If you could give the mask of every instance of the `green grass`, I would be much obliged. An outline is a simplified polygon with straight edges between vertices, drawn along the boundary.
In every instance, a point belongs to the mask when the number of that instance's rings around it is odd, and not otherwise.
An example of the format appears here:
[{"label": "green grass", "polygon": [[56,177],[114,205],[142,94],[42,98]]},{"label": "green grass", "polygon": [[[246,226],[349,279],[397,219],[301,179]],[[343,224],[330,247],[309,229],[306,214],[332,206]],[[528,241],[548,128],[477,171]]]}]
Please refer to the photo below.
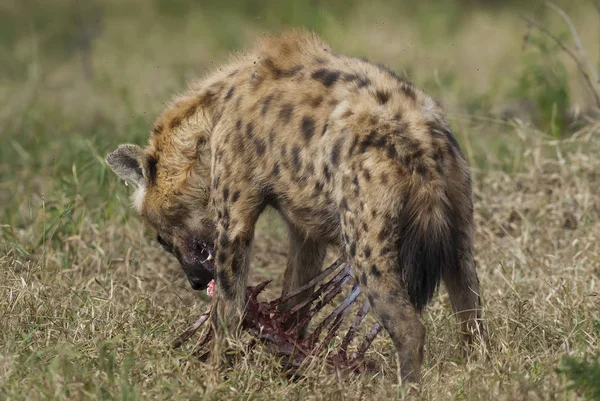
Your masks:
[{"label": "green grass", "polygon": [[[570,111],[580,108],[585,115],[591,103],[572,62],[540,38],[521,48],[527,28],[518,15],[535,15],[560,35],[567,31],[563,23],[533,2],[444,1],[416,6],[416,2],[266,1],[222,1],[203,6],[188,0],[107,0],[92,2],[10,0],[0,5],[0,334],[0,399],[416,399],[438,400],[594,399],[598,352],[600,260],[598,256],[600,179],[599,175],[600,123],[592,117],[575,121]],[[144,143],[155,115],[189,81],[224,60],[228,51],[247,45],[261,32],[288,25],[314,28],[339,52],[368,57],[407,75],[445,104],[453,129],[473,166],[477,257],[492,347],[488,360],[480,348],[469,361],[459,360],[454,322],[445,291],[441,290],[423,316],[428,332],[423,382],[419,388],[397,388],[395,361],[388,336],[379,336],[368,357],[382,367],[378,375],[343,378],[313,365],[300,382],[289,382],[281,373],[274,359],[259,349],[247,355],[226,380],[190,355],[191,347],[172,351],[168,344],[207,307],[208,298],[191,290],[176,262],[158,248],[129,207],[129,191],[102,162],[105,154],[123,142]],[[260,219],[251,280],[274,279],[269,295],[280,289],[286,250],[285,230],[272,212]],[[592,59],[596,59],[598,16],[586,2],[565,4]]]}]

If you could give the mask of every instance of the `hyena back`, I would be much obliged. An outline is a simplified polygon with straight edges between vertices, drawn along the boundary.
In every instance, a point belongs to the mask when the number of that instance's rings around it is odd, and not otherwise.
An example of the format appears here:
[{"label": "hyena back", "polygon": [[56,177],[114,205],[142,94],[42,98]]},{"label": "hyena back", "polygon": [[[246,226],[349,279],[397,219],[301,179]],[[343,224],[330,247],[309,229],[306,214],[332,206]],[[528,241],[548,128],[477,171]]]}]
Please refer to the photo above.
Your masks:
[{"label": "hyena back", "polygon": [[[478,277],[475,269],[472,238],[473,216],[469,168],[439,105],[421,90],[383,66],[334,53],[316,35],[295,31],[264,38],[246,54],[238,56],[176,98],[157,119],[145,150],[135,145],[122,145],[106,159],[120,177],[137,186],[132,202],[145,221],[157,232],[160,243],[178,258],[194,289],[203,289],[214,276],[216,281],[213,319],[217,348],[224,337],[235,335],[242,316],[255,223],[267,205],[277,209],[289,226],[289,253],[283,293],[299,287],[316,275],[322,267],[327,247],[335,247],[348,260],[377,317],[391,337],[399,355],[403,379],[419,378],[425,332],[420,316],[442,279],[459,320],[463,342],[470,344],[475,331],[482,330]],[[210,271],[205,263],[208,254],[203,244],[210,244],[214,251],[216,271]]]}]

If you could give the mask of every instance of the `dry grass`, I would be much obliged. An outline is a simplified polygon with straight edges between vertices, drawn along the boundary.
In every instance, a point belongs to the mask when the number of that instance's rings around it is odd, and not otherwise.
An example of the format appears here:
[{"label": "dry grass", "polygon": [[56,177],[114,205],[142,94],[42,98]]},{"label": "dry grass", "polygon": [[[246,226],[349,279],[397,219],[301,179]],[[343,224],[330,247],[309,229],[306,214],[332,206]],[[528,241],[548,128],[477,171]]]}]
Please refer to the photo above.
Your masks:
[{"label": "dry grass", "polygon": [[[126,188],[111,175],[101,160],[106,151],[122,141],[143,142],[154,114],[171,93],[225,52],[220,44],[234,37],[239,45],[264,28],[258,20],[228,12],[222,33],[203,9],[193,9],[178,21],[162,19],[156,7],[140,7],[141,0],[129,0],[125,11],[112,0],[104,1],[109,15],[94,48],[94,79],[85,79],[78,56],[53,61],[45,37],[61,27],[45,30],[27,22],[26,11],[15,1],[0,9],[0,18],[9,9],[26,34],[0,53],[0,60],[12,59],[11,71],[0,75],[0,95],[9,100],[0,111],[0,291],[0,399],[292,399],[357,400],[361,399],[506,400],[584,399],[581,393],[567,389],[567,376],[557,372],[565,355],[581,357],[598,349],[600,326],[600,257],[596,249],[600,236],[600,123],[591,120],[566,140],[551,139],[530,125],[503,122],[483,105],[474,115],[465,105],[481,100],[499,106],[508,99],[504,91],[521,73],[519,12],[508,9],[495,14],[474,9],[454,31],[446,30],[446,7],[437,14],[430,9],[413,20],[390,6],[360,7],[342,19],[330,14],[300,22],[313,25],[341,51],[365,56],[407,71],[449,105],[453,127],[474,168],[477,258],[492,349],[478,349],[470,361],[458,358],[456,330],[446,293],[441,290],[423,316],[428,332],[423,382],[419,388],[396,387],[396,365],[388,336],[379,335],[368,357],[381,364],[380,374],[347,378],[324,372],[321,366],[311,366],[305,378],[293,383],[280,374],[275,360],[258,350],[245,356],[226,381],[188,354],[192,348],[170,351],[169,342],[204,310],[209,299],[190,290],[177,263],[161,251],[130,211]],[[278,218],[272,212],[261,218],[251,280],[274,279],[270,294],[277,293],[286,255],[286,235]],[[597,18],[585,8],[570,10],[586,47],[592,49]],[[572,100],[583,105],[587,98],[570,65]],[[439,24],[429,38],[422,35],[424,20]],[[56,0],[58,11],[69,2]]]},{"label": "dry grass", "polygon": [[[112,398],[143,399],[201,398],[214,399],[388,399],[403,393],[394,386],[396,374],[390,340],[380,335],[369,357],[381,363],[381,375],[346,378],[324,373],[316,365],[302,381],[292,384],[280,375],[275,361],[257,351],[246,358],[227,381],[222,381],[208,367],[188,356],[189,348],[176,353],[168,349],[169,342],[204,308],[206,301],[187,288],[177,265],[145,237],[135,221],[126,226],[114,221],[97,230],[93,221],[84,221],[78,234],[63,240],[60,246],[48,247],[39,259],[28,258],[7,244],[0,262],[2,277],[0,304],[3,315],[1,335],[0,376],[3,398],[95,399]],[[516,175],[497,171],[475,171],[477,256],[492,347],[489,360],[480,357],[484,350],[480,349],[472,361],[457,360],[455,328],[445,291],[441,291],[423,317],[428,329],[424,378],[421,389],[409,391],[426,399],[578,399],[575,393],[565,393],[566,379],[555,372],[563,355],[579,355],[597,349],[600,325],[599,288],[600,258],[595,246],[600,237],[599,213],[600,182],[599,177],[600,126],[592,126],[565,142],[543,142],[538,135],[521,128],[527,143],[526,168]],[[270,214],[261,220],[254,280],[280,272],[285,257],[284,246],[269,227],[278,222]],[[61,267],[67,254],[72,262],[69,268]],[[551,150],[556,157],[543,157]]]}]

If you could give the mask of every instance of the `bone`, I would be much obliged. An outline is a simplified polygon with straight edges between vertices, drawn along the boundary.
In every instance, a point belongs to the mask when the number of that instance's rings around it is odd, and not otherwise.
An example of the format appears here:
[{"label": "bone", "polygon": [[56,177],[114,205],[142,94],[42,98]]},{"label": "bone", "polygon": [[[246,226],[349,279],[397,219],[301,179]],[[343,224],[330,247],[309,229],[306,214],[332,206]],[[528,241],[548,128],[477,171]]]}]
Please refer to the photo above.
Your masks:
[{"label": "bone", "polygon": [[[324,362],[332,369],[342,370],[345,366],[349,372],[358,372],[370,369],[370,365],[364,363],[365,354],[382,327],[376,323],[351,356],[348,355],[348,347],[355,337],[358,329],[370,310],[368,302],[364,301],[337,349],[322,357],[322,351],[326,349],[335,337],[361,292],[359,285],[355,283],[348,294],[337,307],[319,322],[313,322],[316,327],[306,339],[299,339],[298,335],[317,315],[325,307],[332,304],[336,298],[344,289],[351,278],[353,272],[350,266],[339,259],[305,285],[272,301],[258,301],[258,297],[272,281],[267,280],[255,286],[247,286],[247,297],[246,310],[242,328],[253,336],[249,346],[255,346],[259,341],[265,346],[265,350],[287,358],[286,366],[300,371],[303,366],[316,358],[325,358]],[[179,348],[193,336],[207,321],[211,312],[210,308],[172,343],[173,348]],[[213,338],[212,327],[208,326],[196,344],[194,354],[199,356],[202,360],[206,360],[210,352],[208,344]],[[280,306],[290,299],[304,291],[316,287],[312,295],[296,305],[287,312],[283,312]],[[308,313],[286,332],[285,323],[306,305],[310,307]],[[214,279],[207,288],[208,295],[212,297],[214,293]],[[325,331],[323,341],[318,340]]]}]

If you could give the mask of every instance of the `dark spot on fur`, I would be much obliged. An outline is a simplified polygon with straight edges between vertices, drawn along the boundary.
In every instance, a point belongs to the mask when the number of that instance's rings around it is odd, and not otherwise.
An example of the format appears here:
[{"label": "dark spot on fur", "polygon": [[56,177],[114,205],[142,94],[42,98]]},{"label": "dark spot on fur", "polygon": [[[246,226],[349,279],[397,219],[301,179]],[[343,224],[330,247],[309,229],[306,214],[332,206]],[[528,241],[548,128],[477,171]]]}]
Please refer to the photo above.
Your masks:
[{"label": "dark spot on fur", "polygon": [[325,136],[324,135],[326,132],[328,128],[328,122],[326,122],[323,127],[322,131],[321,136]]},{"label": "dark spot on fur", "polygon": [[329,168],[328,165],[325,164],[323,167],[323,173],[325,177],[326,181],[330,181],[331,177],[331,173]]},{"label": "dark spot on fur", "polygon": [[295,172],[298,172],[301,167],[300,154],[301,148],[295,145],[292,149],[292,163]]},{"label": "dark spot on fur", "polygon": [[232,86],[228,91],[224,99],[226,101],[230,100],[233,95],[235,91],[235,87]]},{"label": "dark spot on fur", "polygon": [[175,116],[170,122],[169,126],[172,130],[173,129],[177,127],[181,124],[182,120],[182,117],[180,116]]},{"label": "dark spot on fur", "polygon": [[372,293],[369,293],[367,297],[370,305],[373,310],[375,307],[375,301],[374,297]]},{"label": "dark spot on fur", "polygon": [[370,269],[370,271],[371,275],[377,278],[379,278],[381,275],[381,273],[375,264],[373,264]]},{"label": "dark spot on fur", "polygon": [[351,257],[355,257],[356,253],[356,244],[355,242],[351,242],[349,250],[350,254]]},{"label": "dark spot on fur", "polygon": [[239,132],[241,132],[242,126],[242,121],[238,119],[236,122],[236,130]]},{"label": "dark spot on fur", "polygon": [[439,149],[436,149],[435,154],[434,152],[433,158],[436,163],[436,168],[437,172],[442,176],[444,172],[443,168],[444,162],[444,152]]},{"label": "dark spot on fur", "polygon": [[318,57],[316,58],[315,59],[315,63],[321,65],[326,64],[328,60]]},{"label": "dark spot on fur", "polygon": [[371,179],[371,175],[368,169],[364,169],[363,171],[362,169],[363,178],[364,176],[365,181],[369,182]]},{"label": "dark spot on fur", "polygon": [[275,177],[279,176],[280,170],[279,162],[276,162],[272,170],[271,174]]},{"label": "dark spot on fur", "polygon": [[380,177],[381,184],[383,185],[387,185],[388,183],[388,175],[386,173],[382,173]]},{"label": "dark spot on fur", "polygon": [[396,150],[393,145],[388,143],[388,144],[386,147],[386,153],[387,157],[391,159],[394,158],[397,154]]},{"label": "dark spot on fur", "polygon": [[387,103],[391,95],[388,91],[378,90],[377,90],[375,94],[376,99],[378,102],[378,103],[382,105]]},{"label": "dark spot on fur", "polygon": [[390,329],[389,324],[390,319],[390,315],[386,312],[382,312],[381,315],[381,323],[386,329]]},{"label": "dark spot on fur", "polygon": [[283,105],[279,113],[279,118],[284,124],[288,124],[291,120],[293,112],[293,105],[292,105],[288,103],[288,104]]},{"label": "dark spot on fur", "polygon": [[346,110],[341,116],[341,118],[347,118],[351,117],[354,113],[352,110]]},{"label": "dark spot on fur", "polygon": [[319,69],[313,72],[311,76],[312,78],[321,82],[324,86],[329,87],[335,84],[341,74],[337,71],[333,71],[329,70],[322,68],[324,69]]},{"label": "dark spot on fur", "polygon": [[270,70],[273,75],[273,79],[287,78],[292,77],[303,69],[302,65],[297,65],[288,69],[282,69],[275,65],[271,59],[267,59],[263,61],[263,62],[266,67]]},{"label": "dark spot on fur", "polygon": [[366,258],[370,258],[371,254],[371,248],[367,246],[364,250],[364,254]]},{"label": "dark spot on fur", "polygon": [[331,161],[334,166],[338,164],[341,148],[344,138],[339,138],[335,143],[333,147],[332,146],[331,157]]},{"label": "dark spot on fur", "polygon": [[366,77],[362,77],[356,74],[345,74],[343,78],[345,82],[356,82],[358,88],[362,88],[367,86],[371,84],[371,83],[370,79]]},{"label": "dark spot on fur", "polygon": [[363,222],[362,225],[363,231],[367,232],[368,230],[368,224],[365,222]]},{"label": "dark spot on fur", "polygon": [[266,150],[266,144],[264,140],[260,138],[258,138],[254,140],[256,148],[257,154],[260,156],[264,155],[264,154]]},{"label": "dark spot on fur", "polygon": [[224,231],[221,234],[219,244],[220,242],[220,246],[224,249],[223,250],[227,247],[229,242],[227,233],[228,232]]},{"label": "dark spot on fur", "polygon": [[388,143],[387,138],[383,135],[378,135],[376,131],[372,130],[367,136],[360,144],[359,150],[358,148],[359,153],[364,153],[367,149],[372,147],[375,148],[381,148],[385,147]]},{"label": "dark spot on fur", "polygon": [[218,253],[217,260],[220,265],[222,265],[226,262],[226,258],[227,256],[225,250],[220,250]]},{"label": "dark spot on fur", "polygon": [[240,190],[236,190],[233,194],[231,200],[232,203],[234,203],[239,199],[240,195]]},{"label": "dark spot on fur", "polygon": [[358,88],[361,88],[369,86],[371,83],[370,79],[369,79],[366,77],[360,77],[358,81]]},{"label": "dark spot on fur", "polygon": [[252,138],[254,134],[254,125],[251,121],[249,124],[248,122],[246,129],[246,133],[249,138]]},{"label": "dark spot on fur", "polygon": [[423,163],[419,163],[416,167],[416,171],[419,175],[424,176],[429,172]]},{"label": "dark spot on fur", "polygon": [[316,180],[314,189],[316,193],[320,193],[323,189],[324,188],[324,184],[320,181],[317,181]]},{"label": "dark spot on fur", "polygon": [[364,271],[361,275],[361,280],[360,280],[363,285],[367,285],[368,284],[368,280],[367,276],[365,272]]},{"label": "dark spot on fur", "polygon": [[380,252],[380,256],[384,256],[390,253],[391,251],[392,250],[388,247],[383,247],[385,248],[382,248]]},{"label": "dark spot on fur", "polygon": [[269,147],[272,148],[274,144],[275,134],[273,130],[271,130],[269,134]]},{"label": "dark spot on fur", "polygon": [[348,210],[348,204],[346,198],[343,198],[341,202],[340,203],[340,209],[344,211]]},{"label": "dark spot on fur", "polygon": [[[216,93],[210,90],[209,90],[202,94],[201,96],[197,105],[196,104],[196,109],[201,106],[206,108],[212,106],[216,99],[217,95]],[[219,88],[216,90],[220,90],[220,88],[224,85],[221,83],[219,83],[214,86]]]},{"label": "dark spot on fur", "polygon": [[232,285],[227,276],[226,272],[222,269],[218,269],[218,273],[217,275],[218,279],[218,284],[226,298],[231,298],[233,294],[232,293]]},{"label": "dark spot on fur", "polygon": [[229,188],[227,187],[226,186],[223,190],[223,199],[226,203],[227,202],[229,195]]},{"label": "dark spot on fur", "polygon": [[164,128],[165,127],[161,124],[158,124],[153,127],[152,132],[153,134],[157,135],[161,134]]},{"label": "dark spot on fur", "polygon": [[413,86],[407,83],[401,86],[401,89],[404,94],[413,101],[415,101],[417,96],[415,90]]},{"label": "dark spot on fur", "polygon": [[261,112],[261,115],[264,116],[267,112],[269,108],[271,102],[273,98],[273,95],[271,94],[264,99]]},{"label": "dark spot on fur", "polygon": [[315,128],[315,120],[310,117],[306,116],[302,119],[300,128],[302,133],[305,140],[308,141],[311,139],[314,134]]},{"label": "dark spot on fur", "polygon": [[310,105],[314,108],[316,108],[320,106],[323,100],[323,96],[319,95],[319,96],[314,97],[311,101]]},{"label": "dark spot on fur", "polygon": [[377,238],[379,242],[380,242],[384,241],[387,237],[388,236],[388,232],[386,228],[383,228],[379,233]]}]

